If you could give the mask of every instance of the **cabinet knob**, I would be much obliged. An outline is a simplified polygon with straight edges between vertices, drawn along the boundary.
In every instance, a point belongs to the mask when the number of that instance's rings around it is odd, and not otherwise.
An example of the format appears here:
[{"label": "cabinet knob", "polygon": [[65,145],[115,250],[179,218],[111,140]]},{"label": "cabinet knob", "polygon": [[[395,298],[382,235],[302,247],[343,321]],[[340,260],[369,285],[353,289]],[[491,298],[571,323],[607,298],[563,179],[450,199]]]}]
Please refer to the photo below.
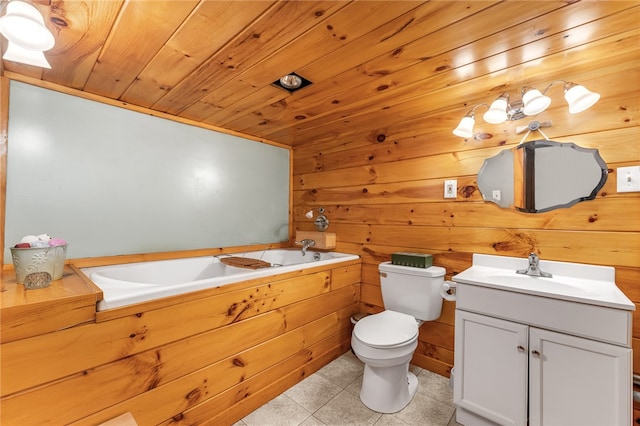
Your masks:
[{"label": "cabinet knob", "polygon": [[537,350],[532,350],[531,352],[534,357],[540,357],[540,352]]},{"label": "cabinet knob", "polygon": [[518,351],[521,352],[525,352],[525,348],[521,345],[518,345],[517,348]]}]

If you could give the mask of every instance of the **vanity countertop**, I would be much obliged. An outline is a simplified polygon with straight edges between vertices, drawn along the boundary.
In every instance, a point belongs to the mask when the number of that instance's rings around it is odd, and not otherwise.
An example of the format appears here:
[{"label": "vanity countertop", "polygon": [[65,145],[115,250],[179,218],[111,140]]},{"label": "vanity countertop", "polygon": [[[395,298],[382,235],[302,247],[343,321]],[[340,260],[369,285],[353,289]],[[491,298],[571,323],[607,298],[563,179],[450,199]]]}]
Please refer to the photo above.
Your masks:
[{"label": "vanity countertop", "polygon": [[0,287],[0,344],[37,335],[95,320],[96,312],[96,303],[102,299],[102,291],[90,282],[83,279],[74,267],[65,265],[62,279],[53,281],[47,288],[27,290],[22,284],[17,283],[14,269],[2,271]]},{"label": "vanity countertop", "polygon": [[612,267],[540,260],[540,269],[553,275],[551,278],[535,277],[515,273],[519,269],[527,269],[528,263],[526,258],[473,254],[473,266],[452,278],[456,282],[533,295],[587,304],[631,311],[635,310],[635,306],[615,284],[615,271]]}]

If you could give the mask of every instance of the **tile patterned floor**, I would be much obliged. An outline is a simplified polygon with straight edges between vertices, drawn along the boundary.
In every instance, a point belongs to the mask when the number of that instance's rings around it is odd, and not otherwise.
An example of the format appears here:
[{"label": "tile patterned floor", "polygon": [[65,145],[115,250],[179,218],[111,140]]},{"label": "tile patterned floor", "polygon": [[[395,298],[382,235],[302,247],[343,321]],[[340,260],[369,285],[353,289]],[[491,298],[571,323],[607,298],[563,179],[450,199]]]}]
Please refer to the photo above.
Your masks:
[{"label": "tile patterned floor", "polygon": [[334,426],[361,425],[390,426],[394,425],[451,426],[457,425],[454,414],[455,409],[448,379],[426,370],[411,365],[411,370],[418,377],[419,387],[415,396],[408,406],[399,412],[392,414],[383,414],[372,411],[362,404],[359,395],[364,365],[349,351],[315,373],[239,421],[233,426],[306,426],[325,425]]}]

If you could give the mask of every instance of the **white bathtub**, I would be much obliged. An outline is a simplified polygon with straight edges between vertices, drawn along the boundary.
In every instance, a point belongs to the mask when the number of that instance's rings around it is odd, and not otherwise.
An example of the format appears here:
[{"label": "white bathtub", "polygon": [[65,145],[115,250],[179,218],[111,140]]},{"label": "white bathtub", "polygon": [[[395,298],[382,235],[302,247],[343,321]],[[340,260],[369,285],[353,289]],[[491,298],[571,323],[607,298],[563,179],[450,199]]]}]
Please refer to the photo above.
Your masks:
[{"label": "white bathtub", "polygon": [[[312,266],[314,267],[358,259],[357,255],[334,252],[315,252],[309,251],[303,257],[300,249],[276,249],[223,255],[199,257],[159,261],[152,261],[118,265],[84,268],[79,269],[103,291],[103,300],[98,303],[98,310],[100,311],[198,290],[216,287],[255,278],[298,270]],[[253,270],[225,265],[219,259],[226,256],[236,256],[262,260],[271,264],[271,267]]]}]

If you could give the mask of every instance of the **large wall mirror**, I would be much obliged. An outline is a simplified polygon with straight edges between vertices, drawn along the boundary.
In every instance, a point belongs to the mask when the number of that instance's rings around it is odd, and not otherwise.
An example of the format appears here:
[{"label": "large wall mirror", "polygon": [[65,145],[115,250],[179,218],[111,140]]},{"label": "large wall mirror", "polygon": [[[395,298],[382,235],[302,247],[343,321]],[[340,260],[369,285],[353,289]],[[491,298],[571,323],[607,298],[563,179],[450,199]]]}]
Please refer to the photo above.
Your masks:
[{"label": "large wall mirror", "polygon": [[594,199],[607,180],[607,167],[597,149],[582,148],[573,143],[563,143],[546,140],[536,140],[520,144],[516,147],[502,151],[496,156],[486,159],[478,174],[478,187],[485,201],[491,201],[505,208],[513,207],[522,212],[539,213],[559,208],[569,207],[577,202]]},{"label": "large wall mirror", "polygon": [[[69,243],[68,258],[93,257],[186,250],[284,242],[288,240],[289,226],[290,150],[93,101],[13,81],[10,87],[10,107],[6,189],[5,247],[11,247],[25,235],[46,233],[66,239]],[[10,251],[5,249],[4,262],[11,263]]]}]

